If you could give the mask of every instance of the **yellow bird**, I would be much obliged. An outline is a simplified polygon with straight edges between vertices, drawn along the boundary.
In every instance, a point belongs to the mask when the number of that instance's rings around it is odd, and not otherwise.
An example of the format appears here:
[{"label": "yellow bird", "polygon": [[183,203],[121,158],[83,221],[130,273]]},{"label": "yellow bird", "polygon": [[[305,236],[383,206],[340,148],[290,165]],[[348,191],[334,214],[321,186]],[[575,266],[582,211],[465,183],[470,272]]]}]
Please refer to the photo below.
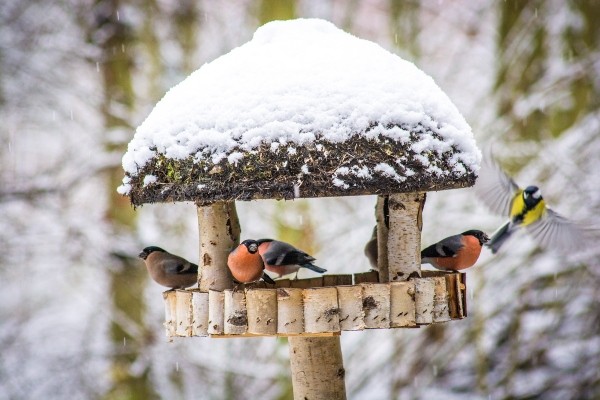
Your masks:
[{"label": "yellow bird", "polygon": [[520,228],[525,228],[542,247],[557,250],[566,254],[575,249],[579,249],[584,242],[584,230],[582,226],[558,214],[549,207],[544,200],[538,187],[532,185],[522,189],[489,158],[482,166],[475,188],[478,195],[489,207],[492,211],[509,217],[508,221],[492,234],[490,241],[486,245],[491,248],[492,253],[496,253],[508,238]]}]

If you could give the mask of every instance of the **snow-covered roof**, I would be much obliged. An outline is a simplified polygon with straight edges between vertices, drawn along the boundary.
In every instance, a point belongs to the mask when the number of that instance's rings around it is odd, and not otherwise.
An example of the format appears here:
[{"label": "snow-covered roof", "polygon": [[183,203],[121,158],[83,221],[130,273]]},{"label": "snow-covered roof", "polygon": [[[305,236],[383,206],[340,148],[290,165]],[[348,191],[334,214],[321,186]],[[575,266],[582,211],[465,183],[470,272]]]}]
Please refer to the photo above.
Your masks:
[{"label": "snow-covered roof", "polygon": [[136,131],[123,158],[125,177],[118,191],[129,196],[135,206],[147,202],[192,200],[202,205],[220,200],[330,196],[436,190],[473,185],[481,156],[469,126],[453,104],[432,79],[414,65],[371,42],[354,37],[324,20],[299,19],[287,21],[274,21],[259,28],[250,41],[200,68],[166,94]]}]

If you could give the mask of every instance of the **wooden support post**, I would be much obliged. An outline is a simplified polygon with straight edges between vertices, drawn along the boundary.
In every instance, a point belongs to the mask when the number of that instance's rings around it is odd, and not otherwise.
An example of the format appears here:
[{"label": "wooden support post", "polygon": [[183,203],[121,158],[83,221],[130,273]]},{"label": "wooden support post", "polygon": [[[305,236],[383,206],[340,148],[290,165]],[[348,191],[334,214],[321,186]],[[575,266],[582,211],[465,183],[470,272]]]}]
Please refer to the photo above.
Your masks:
[{"label": "wooden support post", "polygon": [[345,374],[339,337],[288,337],[294,400],[342,400],[346,399],[344,378]]},{"label": "wooden support post", "polygon": [[212,290],[217,290],[221,291],[233,287],[233,281],[227,265],[227,258],[230,251],[239,244],[239,239],[241,231],[234,202],[218,202],[211,205],[197,208],[200,237],[200,254],[198,279],[200,291],[205,292]]},{"label": "wooden support post", "polygon": [[421,276],[421,262],[420,257],[422,218],[422,210],[425,200],[425,193],[399,193],[390,195],[387,202],[387,209],[389,213],[389,227],[388,227],[386,248],[379,253],[380,264],[380,281],[386,278],[381,276],[385,274],[383,269],[387,266],[382,262],[386,259],[382,253],[387,253],[387,262],[388,282],[405,281],[414,276]]}]

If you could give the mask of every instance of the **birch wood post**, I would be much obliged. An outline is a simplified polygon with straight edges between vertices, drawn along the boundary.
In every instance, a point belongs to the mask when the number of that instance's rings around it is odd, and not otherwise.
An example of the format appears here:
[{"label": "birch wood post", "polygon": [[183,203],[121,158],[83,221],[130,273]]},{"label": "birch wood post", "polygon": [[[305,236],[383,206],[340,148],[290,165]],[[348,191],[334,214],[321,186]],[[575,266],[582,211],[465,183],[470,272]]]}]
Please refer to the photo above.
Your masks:
[{"label": "birch wood post", "polygon": [[277,333],[277,289],[253,289],[246,291],[246,302],[248,321],[248,332],[254,334],[273,335]]},{"label": "birch wood post", "polygon": [[219,291],[213,290],[208,291],[209,299],[209,315],[208,328],[207,330],[208,334],[224,334],[224,293]]},{"label": "birch wood post", "polygon": [[434,281],[433,314],[433,322],[446,322],[450,320],[449,305],[449,296],[446,283],[446,278],[442,276],[432,278]]},{"label": "birch wood post", "polygon": [[[420,266],[421,266],[420,254],[421,242],[422,210],[425,200],[425,193],[397,193],[389,196],[388,204],[389,214],[389,227],[387,241],[388,277],[390,282],[399,281],[406,281],[412,276],[421,276]],[[380,281],[382,280],[380,268]]]},{"label": "birch wood post", "polygon": [[380,196],[377,197],[376,209],[377,235],[377,268],[379,272],[379,282],[389,282],[388,246],[389,218],[389,207],[388,209],[389,196]]},{"label": "birch wood post", "polygon": [[303,290],[304,314],[305,332],[309,333],[336,332],[340,332],[339,315],[339,309],[337,295],[337,291],[335,287],[322,287],[320,288],[311,288]]},{"label": "birch wood post", "polygon": [[420,278],[415,280],[415,297],[416,319],[417,324],[429,324],[433,322],[433,308],[434,290],[435,284],[433,278]]},{"label": "birch wood post", "polygon": [[365,329],[363,304],[362,289],[361,285],[355,285],[353,286],[338,286],[336,287],[338,294],[338,303],[340,311],[340,315],[339,319],[340,323],[340,329],[348,331]]},{"label": "birch wood post", "polygon": [[198,220],[200,236],[200,253],[198,281],[200,290],[204,292],[211,290],[217,290],[221,291],[233,287],[233,281],[227,265],[227,258],[230,251],[239,244],[239,239],[241,230],[234,202],[217,202],[207,206],[197,207]]},{"label": "birch wood post", "polygon": [[193,291],[192,296],[192,336],[208,336],[209,305],[209,294],[206,292]]},{"label": "birch wood post", "polygon": [[187,337],[191,336],[192,332],[192,292],[184,290],[176,290],[176,324],[175,335],[183,337]]},{"label": "birch wood post", "polygon": [[294,400],[346,400],[345,385],[345,370],[343,366],[340,338],[336,337],[288,337]]},{"label": "birch wood post", "polygon": [[377,328],[389,328],[390,324],[390,284],[372,283],[362,283],[362,303],[365,316],[364,318],[366,328],[374,329]]},{"label": "birch wood post", "polygon": [[166,331],[166,336],[170,339],[176,335],[177,306],[176,298],[176,294],[174,290],[170,290],[163,293],[163,297],[165,302],[165,320],[164,324]]},{"label": "birch wood post", "polygon": [[229,289],[224,291],[224,334],[244,334],[247,330],[247,324],[248,322],[245,295],[244,291],[236,291]]},{"label": "birch wood post", "polygon": [[415,285],[414,281],[408,281],[404,282],[394,282],[390,284],[390,326],[393,328],[401,327],[416,326],[415,297]]},{"label": "birch wood post", "polygon": [[297,288],[281,288],[277,290],[277,323],[278,325],[277,332],[285,334],[298,334],[304,332],[304,316],[303,289]]}]

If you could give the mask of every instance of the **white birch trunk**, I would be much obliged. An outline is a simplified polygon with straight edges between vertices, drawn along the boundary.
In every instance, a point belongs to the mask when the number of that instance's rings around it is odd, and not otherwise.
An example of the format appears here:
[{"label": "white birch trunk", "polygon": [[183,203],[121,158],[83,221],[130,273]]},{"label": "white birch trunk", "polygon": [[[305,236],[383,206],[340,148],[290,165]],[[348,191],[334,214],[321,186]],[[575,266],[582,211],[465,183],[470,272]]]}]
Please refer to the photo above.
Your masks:
[{"label": "white birch trunk", "polygon": [[390,284],[390,325],[392,328],[403,327],[416,326],[415,297],[415,285],[414,281],[408,281],[404,282],[395,282]]},{"label": "white birch trunk", "polygon": [[379,272],[379,282],[389,282],[388,240],[389,224],[389,213],[388,206],[389,196],[378,196],[376,206],[377,236],[377,268]]},{"label": "white birch trunk", "polygon": [[416,319],[417,324],[431,324],[433,321],[433,304],[435,283],[433,278],[420,278],[415,280],[415,297]]},{"label": "white birch trunk", "polygon": [[348,331],[365,329],[365,324],[364,320],[365,314],[363,308],[362,287],[358,285],[353,286],[337,286],[338,302],[340,310],[340,315],[339,319],[340,323],[340,329]]},{"label": "white birch trunk", "polygon": [[240,227],[234,202],[218,202],[211,205],[197,208],[200,239],[199,281],[199,287],[201,291],[217,290],[221,291],[233,287],[233,281],[227,265],[228,254],[239,243]]},{"label": "white birch trunk", "polygon": [[390,284],[370,283],[362,283],[362,303],[365,317],[364,318],[366,328],[374,329],[377,328],[390,328]]},{"label": "white birch trunk", "polygon": [[389,227],[387,241],[388,275],[389,282],[402,281],[406,281],[412,276],[421,276],[421,271],[420,267],[421,263],[420,257],[422,216],[421,215],[425,197],[425,193],[399,193],[390,195],[388,200],[389,216]]},{"label": "white birch trunk", "polygon": [[186,337],[191,336],[192,330],[192,292],[183,290],[176,290],[176,314],[177,318],[176,321],[176,328],[175,333],[177,336]]},{"label": "white birch trunk", "polygon": [[248,321],[248,332],[253,334],[274,335],[277,333],[277,315],[278,311],[277,304],[277,289],[253,289],[246,291],[246,302]]},{"label": "white birch trunk", "polygon": [[279,288],[277,291],[277,332],[283,334],[298,334],[304,332],[304,316],[303,289],[295,288]]},{"label": "white birch trunk", "polygon": [[332,332],[340,332],[339,315],[339,309],[337,295],[337,291],[335,287],[325,287],[323,288],[316,288],[304,289],[303,293],[305,328],[305,332],[309,333]]},{"label": "white birch trunk", "polygon": [[165,319],[164,326],[166,330],[166,336],[170,339],[176,335],[177,306],[176,295],[175,291],[171,290],[169,291],[163,292],[163,296],[165,303]]},{"label": "white birch trunk", "polygon": [[224,293],[219,291],[213,290],[208,291],[209,297],[209,315],[208,328],[207,330],[208,334],[224,334]]},{"label": "white birch trunk", "polygon": [[288,337],[294,400],[346,400],[344,380],[345,376],[339,335],[335,337]]},{"label": "white birch trunk", "polygon": [[247,325],[248,321],[247,314],[245,295],[244,291],[224,290],[224,334],[244,334],[247,330]]},{"label": "white birch trunk", "polygon": [[446,279],[444,276],[432,278],[434,282],[433,315],[433,322],[446,322],[450,320],[449,305],[449,297],[446,283]]},{"label": "white birch trunk", "polygon": [[192,336],[208,336],[209,307],[209,294],[206,292],[193,291],[192,296]]}]

